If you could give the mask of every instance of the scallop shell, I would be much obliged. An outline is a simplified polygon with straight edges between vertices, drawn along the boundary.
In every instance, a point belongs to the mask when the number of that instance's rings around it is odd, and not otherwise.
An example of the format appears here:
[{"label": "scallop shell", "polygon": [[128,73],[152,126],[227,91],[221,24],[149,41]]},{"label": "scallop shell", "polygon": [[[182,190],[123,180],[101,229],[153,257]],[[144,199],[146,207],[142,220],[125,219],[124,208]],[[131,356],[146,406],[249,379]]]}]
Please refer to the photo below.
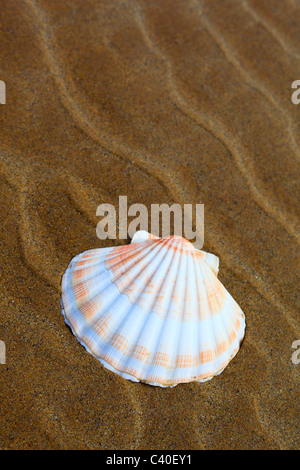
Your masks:
[{"label": "scallop shell", "polygon": [[203,382],[222,372],[229,362],[237,353],[245,332],[245,316],[238,305],[218,279],[218,259],[215,255],[195,249],[186,239],[176,236],[161,238],[155,237],[142,230],[135,234],[130,245],[90,250],[76,256],[71,262],[62,278],[62,311],[66,322],[82,345],[108,369],[129,380],[165,387],[193,381]]}]

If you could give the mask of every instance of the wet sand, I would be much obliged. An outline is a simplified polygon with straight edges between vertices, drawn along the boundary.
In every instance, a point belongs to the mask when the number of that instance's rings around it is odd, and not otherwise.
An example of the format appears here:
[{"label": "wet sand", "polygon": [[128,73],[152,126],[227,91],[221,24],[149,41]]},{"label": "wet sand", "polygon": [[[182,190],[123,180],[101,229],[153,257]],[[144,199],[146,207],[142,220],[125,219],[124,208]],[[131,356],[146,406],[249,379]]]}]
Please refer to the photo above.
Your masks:
[{"label": "wet sand", "polygon": [[[2,3],[0,10],[0,78],[7,86],[7,105],[0,105],[0,212],[1,216],[0,339],[6,343],[7,364],[0,364],[1,416],[0,448],[7,449],[299,449],[299,395],[300,367],[291,362],[292,342],[300,339],[299,312],[299,201],[300,105],[291,104],[291,83],[300,78],[300,3],[296,0],[205,0],[156,0],[100,1],[16,0]],[[192,383],[166,389],[131,383],[104,369],[78,342],[66,325],[60,310],[61,277],[72,257],[87,249],[127,243],[102,241],[96,237],[96,207],[103,202],[118,205],[118,195],[128,195],[128,204],[174,203],[205,204],[205,249],[221,257],[219,278],[244,310],[248,326],[241,350],[221,375],[203,384]]]}]

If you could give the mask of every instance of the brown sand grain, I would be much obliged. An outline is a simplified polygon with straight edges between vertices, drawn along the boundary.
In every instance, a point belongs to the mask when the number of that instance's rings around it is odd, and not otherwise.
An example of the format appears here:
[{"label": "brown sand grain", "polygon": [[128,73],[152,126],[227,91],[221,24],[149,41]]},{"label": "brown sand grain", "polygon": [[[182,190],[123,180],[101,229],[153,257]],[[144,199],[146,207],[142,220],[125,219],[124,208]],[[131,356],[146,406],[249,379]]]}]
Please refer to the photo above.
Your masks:
[{"label": "brown sand grain", "polygon": [[[299,367],[291,362],[292,342],[300,338],[299,313],[299,203],[300,107],[291,103],[291,83],[300,77],[300,3],[296,0],[129,0],[66,0],[16,0],[0,4],[0,77],[7,85],[7,103],[0,106],[0,186],[1,242],[0,337],[7,347],[7,363],[0,366],[1,401],[0,414],[0,448],[10,449],[299,449]],[[60,311],[60,279],[71,258],[83,250],[111,245],[96,238],[96,207],[105,201],[117,206],[119,195],[128,195],[128,204],[176,203],[205,203],[205,249],[220,256],[220,279],[244,310],[247,321],[247,333],[240,352],[221,375],[204,384],[180,385],[171,390],[130,383],[108,371],[84,350],[65,324]]]}]

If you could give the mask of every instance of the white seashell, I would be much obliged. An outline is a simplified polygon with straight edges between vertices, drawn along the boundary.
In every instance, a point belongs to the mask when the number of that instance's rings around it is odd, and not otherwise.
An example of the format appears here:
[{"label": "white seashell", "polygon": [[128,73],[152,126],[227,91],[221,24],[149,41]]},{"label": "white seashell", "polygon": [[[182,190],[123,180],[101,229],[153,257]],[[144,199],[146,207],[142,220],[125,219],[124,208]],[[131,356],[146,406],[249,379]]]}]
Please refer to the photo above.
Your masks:
[{"label": "white seashell", "polygon": [[177,236],[158,238],[141,230],[134,235],[131,245],[90,250],[76,256],[71,262],[62,278],[62,310],[65,320],[82,345],[107,368],[127,379],[165,387],[193,381],[203,382],[220,373],[237,353],[245,332],[245,317],[241,309],[218,279],[218,258],[214,255],[196,249],[186,239]]}]

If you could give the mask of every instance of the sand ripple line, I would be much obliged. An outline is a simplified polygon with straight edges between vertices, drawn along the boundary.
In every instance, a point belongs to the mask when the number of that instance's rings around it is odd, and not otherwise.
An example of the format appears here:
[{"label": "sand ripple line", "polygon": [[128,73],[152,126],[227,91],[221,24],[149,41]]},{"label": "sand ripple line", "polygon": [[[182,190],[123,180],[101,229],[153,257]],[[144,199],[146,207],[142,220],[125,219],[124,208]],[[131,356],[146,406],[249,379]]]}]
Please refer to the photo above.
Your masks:
[{"label": "sand ripple line", "polygon": [[275,208],[276,204],[259,184],[256,177],[251,174],[250,168],[252,165],[251,158],[246,149],[242,146],[231,132],[222,124],[207,114],[199,111],[195,109],[185,101],[175,87],[171,92],[178,106],[183,112],[209,132],[229,150],[246,182],[254,200],[264,211],[286,229],[287,232],[296,239],[300,245],[300,234],[298,230],[298,221],[294,220],[290,217],[281,209]]},{"label": "sand ripple line", "polygon": [[242,0],[242,4],[245,10],[247,10],[254,20],[262,25],[265,29],[274,39],[282,48],[287,55],[294,57],[298,60],[300,59],[300,55],[290,47],[282,36],[277,29],[272,26],[268,21],[251,6],[247,0]]},{"label": "sand ripple line", "polygon": [[[35,252],[34,241],[36,239],[35,232],[31,230],[32,221],[27,210],[27,201],[28,191],[31,186],[31,177],[30,164],[28,163],[28,166],[23,163],[16,162],[15,156],[10,156],[10,152],[1,149],[0,154],[3,172],[6,180],[15,190],[18,198],[19,198],[19,207],[20,221],[18,225],[18,229],[21,249],[20,250],[20,256],[25,266],[37,276],[42,278],[57,291],[57,286],[42,263],[38,268],[33,265],[31,260],[34,259]],[[44,248],[46,253],[49,249],[54,263],[58,263],[57,258],[55,261],[56,246],[48,239],[47,246],[42,247]],[[43,231],[43,226],[36,219],[35,222],[39,228],[38,232]],[[41,249],[39,242],[37,243],[40,253]],[[27,162],[30,162],[29,156]],[[27,240],[31,240],[30,244]]]},{"label": "sand ripple line", "polygon": [[[15,164],[16,156],[10,156],[10,152],[1,150],[0,153],[2,174],[9,185],[14,189],[19,201],[19,218],[18,229],[20,241],[20,255],[23,262],[30,271],[53,287],[57,291],[59,290],[57,284],[57,276],[54,272],[60,263],[55,243],[51,241],[51,237],[44,237],[48,240],[46,244],[38,234],[45,232],[44,224],[40,221],[38,216],[32,219],[29,209],[31,206],[30,196],[34,190],[34,183],[32,180],[32,167],[35,166],[34,170],[41,174],[41,179],[46,179],[48,183],[50,179],[57,180],[58,176],[68,183],[61,186],[65,186],[67,192],[69,188],[80,190],[83,185],[80,181],[72,176],[67,174],[59,169],[45,171],[43,167],[39,168],[33,161],[32,163],[29,156],[24,165],[24,162],[18,164],[17,169]],[[76,210],[80,210],[94,227],[95,221],[92,215],[94,207],[88,196],[85,200],[84,208],[78,208],[79,204],[75,196],[70,193],[70,202]],[[51,267],[54,268],[49,271],[45,263],[41,262],[40,254],[44,257],[48,255],[52,260]],[[85,182],[84,186],[89,188],[89,195],[93,193],[92,189]],[[9,166],[12,161],[13,167]],[[5,153],[5,164],[3,156]],[[33,229],[33,222],[35,225]]]},{"label": "sand ripple line", "polygon": [[267,427],[264,423],[265,419],[266,421],[266,416],[264,416],[264,420],[262,417],[259,408],[258,402],[258,398],[254,396],[253,403],[254,407],[253,407],[257,420],[264,431],[265,435],[270,436],[274,442],[278,445],[279,449],[280,450],[284,450],[286,447],[283,441],[279,437],[275,435],[274,430],[274,424],[269,422]]},{"label": "sand ripple line", "polygon": [[44,58],[57,86],[63,106],[69,113],[72,118],[84,133],[109,153],[111,153],[123,160],[133,162],[142,171],[158,181],[162,188],[166,188],[166,184],[165,180],[167,179],[172,187],[176,189],[176,194],[183,193],[183,187],[177,181],[178,177],[177,172],[173,171],[169,168],[165,173],[163,177],[161,176],[162,170],[160,164],[160,160],[149,153],[141,157],[133,153],[132,150],[122,143],[118,142],[114,143],[104,135],[100,131],[84,113],[78,104],[69,93],[60,69],[51,49],[49,40],[50,34],[50,29],[47,25],[47,21],[43,12],[36,4],[35,0],[25,0],[25,2],[33,13],[39,27],[38,33],[40,41],[40,46],[44,54]]},{"label": "sand ripple line", "polygon": [[[51,70],[61,92],[63,101],[77,122],[80,115],[80,124],[83,124],[84,130],[95,140],[103,146],[103,142],[99,141],[99,131],[85,116],[77,104],[70,97],[57,65],[47,43],[47,35],[44,24],[45,20],[40,10],[32,0],[26,0],[26,2],[33,10],[38,19],[41,28],[43,48],[47,58],[49,67]],[[239,156],[239,153],[233,153],[238,164],[251,189],[258,204],[265,209],[268,213],[276,219],[294,236],[300,241],[300,237],[294,223],[287,223],[286,217],[282,215],[280,211],[275,211],[271,205],[265,200],[265,196],[261,196],[251,178],[248,174],[248,169],[244,167],[243,162]],[[172,86],[172,91],[179,100],[185,107],[185,103],[175,86],[171,74],[171,66],[168,60],[154,44],[146,30],[141,20],[140,15],[138,15],[138,22],[147,44],[166,62],[169,71],[170,79]],[[150,165],[143,159],[142,170],[145,164],[148,171],[153,171],[153,160]],[[119,148],[123,147],[123,154],[129,154],[128,150],[124,148],[120,143]],[[115,149],[110,148],[109,150],[115,153]],[[172,183],[176,185],[176,183],[173,179]],[[158,177],[157,172],[154,176]],[[190,110],[188,114],[191,117]],[[209,121],[210,126],[213,124]],[[276,216],[278,212],[279,217]]]},{"label": "sand ripple line", "polygon": [[199,419],[197,413],[195,412],[193,416],[194,425],[194,429],[197,436],[197,438],[199,445],[199,449],[204,450],[206,450],[207,446],[207,445],[202,442],[205,440],[205,436],[202,435],[200,431]]},{"label": "sand ripple line", "polygon": [[242,76],[245,82],[249,84],[252,88],[257,90],[260,94],[270,102],[283,117],[282,122],[287,122],[287,130],[291,144],[295,153],[297,160],[300,160],[300,149],[293,132],[293,122],[288,112],[285,111],[279,101],[274,98],[274,94],[269,92],[267,88],[262,85],[259,81],[251,76],[249,70],[245,70],[239,61],[235,56],[231,48],[229,47],[224,38],[216,29],[201,10],[200,15],[200,19],[213,39],[218,45],[227,59],[238,71]]},{"label": "sand ripple line", "polygon": [[[221,141],[230,152],[234,158],[237,165],[246,182],[255,201],[267,214],[273,218],[286,229],[288,233],[294,237],[300,245],[300,234],[298,231],[298,222],[291,219],[280,209],[275,209],[275,202],[269,202],[269,196],[262,187],[258,188],[258,184],[254,176],[251,175],[249,168],[251,165],[251,158],[246,151],[230,131],[213,117],[192,108],[185,100],[180,93],[175,83],[172,71],[172,66],[168,58],[162,53],[149,34],[142,19],[140,14],[137,14],[137,22],[148,46],[151,50],[163,59],[167,68],[170,87],[170,91],[171,97],[182,111],[199,125],[203,127],[214,136],[217,140]],[[244,162],[247,161],[248,165]]]},{"label": "sand ripple line", "polygon": [[131,450],[139,450],[141,444],[142,444],[143,440],[146,430],[146,419],[143,413],[141,402],[139,396],[138,389],[139,391],[139,385],[129,382],[122,378],[126,382],[125,384],[133,406],[135,413],[135,434],[132,440]]},{"label": "sand ripple line", "polygon": [[[229,254],[230,250],[229,247],[227,248],[223,236],[222,240],[217,240],[215,243],[223,259],[223,264],[232,270],[236,275],[240,275],[243,279],[247,280],[252,286],[262,297],[273,305],[284,317],[287,321],[289,325],[298,337],[300,334],[300,327],[293,315],[294,310],[280,300],[270,284],[266,282],[254,272],[244,259],[242,263],[234,263]],[[209,232],[213,241],[216,237],[214,231],[210,230]]]}]

